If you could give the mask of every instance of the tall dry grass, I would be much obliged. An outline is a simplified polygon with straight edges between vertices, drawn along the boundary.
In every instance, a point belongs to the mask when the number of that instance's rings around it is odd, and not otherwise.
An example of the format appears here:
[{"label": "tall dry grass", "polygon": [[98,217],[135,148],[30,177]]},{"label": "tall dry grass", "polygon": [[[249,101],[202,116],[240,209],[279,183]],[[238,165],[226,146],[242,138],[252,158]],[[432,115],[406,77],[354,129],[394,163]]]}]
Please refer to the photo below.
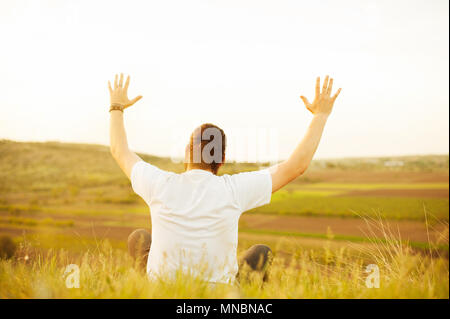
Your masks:
[{"label": "tall dry grass", "polygon": [[[32,247],[22,244],[15,257],[7,260],[0,260],[0,298],[449,298],[449,273],[448,250],[443,252],[440,248],[444,242],[448,248],[448,224],[445,232],[424,251],[415,251],[382,221],[373,219],[366,221],[374,227],[381,228],[385,236],[359,248],[356,253],[346,248],[332,251],[326,243],[321,250],[304,250],[300,247],[291,251],[289,258],[276,253],[285,250],[282,241],[274,250],[275,254],[267,283],[263,282],[259,274],[250,273],[247,280],[240,282],[239,286],[219,285],[213,286],[194,277],[179,273],[174,281],[156,282],[148,280],[145,274],[123,250],[113,249],[107,241],[103,241],[95,249],[76,256],[65,250],[50,250],[45,253],[34,251]],[[65,270],[68,264],[75,264],[79,266],[80,274],[80,288],[67,288]],[[380,288],[367,288],[366,283],[368,274],[366,268],[368,264],[377,264],[380,275]]]}]

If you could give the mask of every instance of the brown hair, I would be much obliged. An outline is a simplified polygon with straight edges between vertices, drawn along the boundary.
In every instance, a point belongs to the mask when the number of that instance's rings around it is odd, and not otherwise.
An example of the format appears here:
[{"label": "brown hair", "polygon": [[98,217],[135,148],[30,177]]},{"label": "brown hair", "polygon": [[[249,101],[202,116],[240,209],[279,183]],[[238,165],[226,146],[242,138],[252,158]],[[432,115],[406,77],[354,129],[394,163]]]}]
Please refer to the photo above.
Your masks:
[{"label": "brown hair", "polygon": [[226,137],[224,131],[216,125],[209,123],[205,123],[195,129],[191,134],[188,146],[189,150],[189,162],[192,167],[209,170],[215,174],[217,174],[219,167],[224,162],[226,146]]}]

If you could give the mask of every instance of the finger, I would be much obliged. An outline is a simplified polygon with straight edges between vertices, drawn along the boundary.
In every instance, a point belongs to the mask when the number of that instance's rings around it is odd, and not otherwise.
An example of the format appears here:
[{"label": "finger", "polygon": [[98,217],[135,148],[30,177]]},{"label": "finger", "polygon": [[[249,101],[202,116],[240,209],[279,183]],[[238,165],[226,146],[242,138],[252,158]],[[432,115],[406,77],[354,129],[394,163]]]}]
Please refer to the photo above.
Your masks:
[{"label": "finger", "polygon": [[125,84],[124,89],[127,90],[129,85],[130,80],[130,76],[127,76],[127,78]]},{"label": "finger", "polygon": [[142,98],[142,96],[138,96],[136,97],[132,100],[131,100],[129,105],[132,105],[138,101]]},{"label": "finger", "polygon": [[329,77],[328,74],[325,78],[322,89],[322,94],[326,93],[327,92],[328,82]]},{"label": "finger", "polygon": [[327,95],[330,96],[332,91],[333,82],[333,78],[331,78],[329,82],[329,85],[327,89]]},{"label": "finger", "polygon": [[123,73],[120,74],[119,87],[123,87]]},{"label": "finger", "polygon": [[112,93],[112,89],[110,81],[108,81],[108,84],[109,92]]},{"label": "finger", "polygon": [[317,77],[316,82],[316,99],[320,94],[320,77]]},{"label": "finger", "polygon": [[341,88],[339,88],[335,95],[331,98],[334,100],[336,100],[336,99],[341,91]]},{"label": "finger", "polygon": [[118,76],[116,73],[115,77],[114,86],[115,89],[118,88]]},{"label": "finger", "polygon": [[310,104],[308,100],[305,96],[300,96],[300,97],[304,103],[307,108],[311,105]]}]

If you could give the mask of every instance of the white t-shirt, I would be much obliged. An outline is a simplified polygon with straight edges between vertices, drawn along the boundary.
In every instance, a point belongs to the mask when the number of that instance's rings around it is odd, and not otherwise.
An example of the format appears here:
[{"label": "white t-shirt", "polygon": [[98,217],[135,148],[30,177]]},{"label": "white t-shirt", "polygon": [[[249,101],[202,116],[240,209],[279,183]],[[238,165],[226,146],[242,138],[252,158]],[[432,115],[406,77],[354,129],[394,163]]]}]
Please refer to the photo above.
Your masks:
[{"label": "white t-shirt", "polygon": [[238,270],[237,258],[238,222],[241,212],[270,203],[272,188],[272,180],[268,169],[231,175],[218,176],[204,170],[195,169],[179,174],[165,171],[140,160],[132,167],[131,178],[132,188],[150,206],[152,226],[152,242],[147,264],[147,272],[150,278],[174,278],[177,272],[189,273],[211,282],[233,283]]}]

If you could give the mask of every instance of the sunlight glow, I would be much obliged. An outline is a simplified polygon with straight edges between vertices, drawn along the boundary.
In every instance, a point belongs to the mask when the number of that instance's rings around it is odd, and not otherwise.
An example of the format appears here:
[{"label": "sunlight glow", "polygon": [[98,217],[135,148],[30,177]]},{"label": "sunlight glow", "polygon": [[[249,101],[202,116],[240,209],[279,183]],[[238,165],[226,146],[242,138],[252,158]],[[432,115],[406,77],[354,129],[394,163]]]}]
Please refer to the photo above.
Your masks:
[{"label": "sunlight glow", "polygon": [[[52,140],[108,144],[108,82],[118,71],[131,75],[130,96],[143,95],[143,99],[126,112],[126,124],[130,146],[137,151],[166,156],[173,155],[174,137],[184,131],[186,141],[193,128],[203,122],[211,122],[223,127],[226,133],[246,139],[247,130],[276,130],[280,157],[286,158],[301,138],[311,117],[300,100],[300,93],[313,98],[315,77],[330,74],[335,78],[335,88],[343,88],[327,127],[316,157],[361,156],[448,153],[449,136],[448,59],[448,0],[404,1],[345,0],[341,1],[205,1],[10,1],[0,2],[0,35],[3,43],[0,52],[0,138],[19,140]],[[240,160],[233,150],[227,158]]]}]

